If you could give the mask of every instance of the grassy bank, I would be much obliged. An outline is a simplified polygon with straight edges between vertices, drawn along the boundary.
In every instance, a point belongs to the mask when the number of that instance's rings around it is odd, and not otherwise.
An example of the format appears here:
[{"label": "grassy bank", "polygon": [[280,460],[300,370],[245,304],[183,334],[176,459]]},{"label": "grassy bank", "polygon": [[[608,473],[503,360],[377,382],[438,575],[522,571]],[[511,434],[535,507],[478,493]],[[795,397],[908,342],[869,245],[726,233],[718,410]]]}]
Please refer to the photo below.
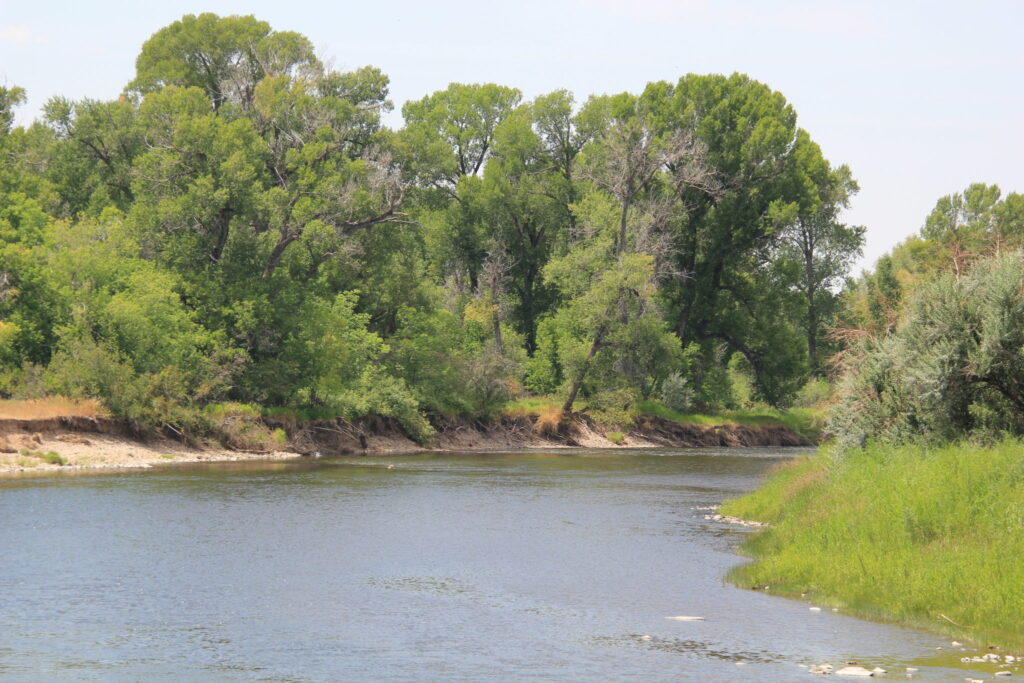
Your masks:
[{"label": "grassy bank", "polygon": [[966,444],[935,448],[909,446],[898,448],[873,447],[838,457],[827,450],[779,468],[758,491],[724,505],[722,513],[772,524],[771,528],[749,540],[743,549],[756,561],[733,571],[731,579],[746,587],[770,586],[773,593],[805,594],[820,604],[841,607],[859,615],[911,624],[970,638],[980,643],[1024,647],[1024,440],[1009,439],[985,449]]},{"label": "grassy bank", "polygon": [[[820,439],[823,427],[823,408],[794,408],[782,411],[763,406],[748,410],[724,410],[711,413],[684,413],[671,410],[662,403],[654,401],[639,401],[634,411],[627,416],[631,419],[646,416],[656,416],[683,424],[707,427],[730,425],[782,425],[791,429],[812,442],[817,443]],[[529,397],[510,402],[504,409],[505,414],[518,415],[534,415],[543,420],[556,421],[561,417],[561,404],[557,399],[549,397]],[[582,412],[590,412],[586,399],[577,401],[577,409]],[[619,422],[611,426],[621,429],[627,427]]]}]

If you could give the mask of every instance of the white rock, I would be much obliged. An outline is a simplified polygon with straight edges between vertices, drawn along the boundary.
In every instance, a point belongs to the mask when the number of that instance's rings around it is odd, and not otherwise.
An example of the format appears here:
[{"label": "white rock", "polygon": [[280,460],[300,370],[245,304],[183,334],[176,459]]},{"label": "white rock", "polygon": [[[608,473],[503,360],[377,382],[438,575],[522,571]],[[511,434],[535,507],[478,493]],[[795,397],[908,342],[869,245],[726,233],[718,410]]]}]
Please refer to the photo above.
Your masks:
[{"label": "white rock", "polygon": [[680,621],[688,622],[699,621],[704,621],[706,617],[696,616],[669,616],[665,619]]},{"label": "white rock", "polygon": [[835,671],[835,675],[846,676],[869,677],[874,676],[874,672],[861,666],[847,666]]},{"label": "white rock", "polygon": [[999,671],[995,672],[996,677],[997,676],[1010,676],[1012,672],[1008,671],[1003,670],[1005,671]]},{"label": "white rock", "polygon": [[911,673],[919,671],[920,670],[916,667],[906,667],[906,671]]},{"label": "white rock", "polygon": [[808,609],[811,611],[820,612],[821,610],[821,608],[816,606],[813,606]]},{"label": "white rock", "polygon": [[648,641],[652,640],[652,636],[648,635],[642,635],[641,634],[640,639],[644,641]]},{"label": "white rock", "polygon": [[951,644],[954,647],[959,647],[963,645],[963,644],[957,641],[952,641]]},{"label": "white rock", "polygon": [[878,675],[882,674],[886,674],[888,672],[883,668],[879,667],[875,667],[872,671],[874,674]]}]

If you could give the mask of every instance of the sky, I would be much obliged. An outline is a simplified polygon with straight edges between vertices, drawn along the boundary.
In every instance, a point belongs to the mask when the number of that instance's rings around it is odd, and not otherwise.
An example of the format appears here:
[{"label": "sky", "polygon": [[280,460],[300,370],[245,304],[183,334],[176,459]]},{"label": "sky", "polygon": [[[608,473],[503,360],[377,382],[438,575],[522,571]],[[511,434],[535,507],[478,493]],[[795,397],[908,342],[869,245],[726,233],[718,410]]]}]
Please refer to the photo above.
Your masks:
[{"label": "sky", "polygon": [[114,99],[134,76],[134,61],[145,39],[186,13],[252,14],[279,30],[293,30],[310,37],[321,57],[343,71],[372,63],[390,77],[395,110],[388,125],[401,126],[400,105],[455,83],[492,82],[519,88],[526,99],[564,87],[582,103],[591,94],[638,92],[650,81],[674,81],[686,73],[745,73],[782,93],[796,110],[800,122],[834,165],[847,164],[862,187],[844,218],[868,229],[863,268],[918,229],[938,198],[977,182],[997,183],[1005,193],[1024,190],[1024,8],[1019,0],[961,2],[902,0],[843,2],[836,0],[550,0],[357,1],[165,0],[152,7],[134,0],[5,2],[0,7],[0,84],[25,87],[29,101],[18,111],[18,123],[29,124],[49,97]]}]

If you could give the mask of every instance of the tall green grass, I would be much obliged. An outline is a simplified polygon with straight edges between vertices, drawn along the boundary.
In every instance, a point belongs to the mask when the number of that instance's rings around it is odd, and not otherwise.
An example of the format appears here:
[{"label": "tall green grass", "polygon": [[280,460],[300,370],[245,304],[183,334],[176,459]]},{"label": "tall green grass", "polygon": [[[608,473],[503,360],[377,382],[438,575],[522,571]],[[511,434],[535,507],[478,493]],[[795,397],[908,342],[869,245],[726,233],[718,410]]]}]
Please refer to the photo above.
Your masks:
[{"label": "tall green grass", "polygon": [[772,591],[790,594],[806,593],[811,599],[867,616],[902,622],[1005,646],[1024,647],[1024,441],[1010,438],[985,448],[964,443],[939,448],[874,446],[839,456],[827,450],[781,467],[760,490],[722,506],[724,514],[771,523],[771,527],[748,541],[743,549],[756,560],[733,571],[730,577],[743,587],[770,586]]}]

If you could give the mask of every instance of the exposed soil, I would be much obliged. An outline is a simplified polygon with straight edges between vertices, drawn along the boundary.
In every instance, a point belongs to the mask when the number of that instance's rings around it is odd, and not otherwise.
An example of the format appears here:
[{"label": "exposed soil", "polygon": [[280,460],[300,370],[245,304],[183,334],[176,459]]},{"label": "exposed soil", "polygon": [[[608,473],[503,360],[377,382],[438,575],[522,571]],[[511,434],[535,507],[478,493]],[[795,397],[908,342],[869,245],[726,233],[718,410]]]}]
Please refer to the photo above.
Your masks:
[{"label": "exposed soil", "polygon": [[655,417],[645,417],[617,443],[611,441],[587,415],[575,414],[554,426],[538,422],[534,416],[506,416],[490,421],[467,418],[439,418],[433,423],[437,433],[426,447],[410,439],[396,420],[372,416],[352,422],[340,419],[317,421],[266,419],[269,429],[284,429],[289,439],[282,450],[240,451],[185,442],[172,433],[162,434],[141,431],[125,421],[102,417],[64,416],[35,419],[0,419],[0,474],[30,473],[84,468],[141,467],[180,462],[262,459],[345,454],[374,454],[430,450],[501,450],[527,448],[704,447],[803,446],[813,444],[783,425],[722,425],[708,427],[678,423]]}]

